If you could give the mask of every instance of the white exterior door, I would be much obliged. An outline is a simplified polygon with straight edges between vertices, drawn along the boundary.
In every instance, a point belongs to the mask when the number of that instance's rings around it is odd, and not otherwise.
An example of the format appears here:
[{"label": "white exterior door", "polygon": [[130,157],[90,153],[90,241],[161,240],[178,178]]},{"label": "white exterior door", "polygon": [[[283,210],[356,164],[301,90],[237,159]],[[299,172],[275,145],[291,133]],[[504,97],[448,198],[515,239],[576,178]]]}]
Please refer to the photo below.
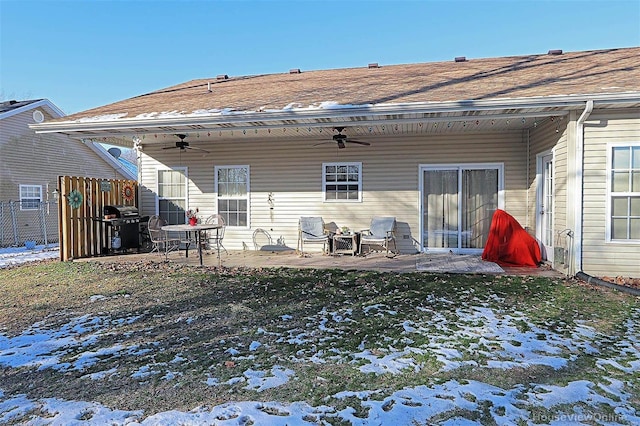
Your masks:
[{"label": "white exterior door", "polygon": [[541,244],[542,255],[543,259],[553,262],[553,251],[554,247],[553,234],[554,210],[554,178],[553,157],[553,153],[546,153],[538,156],[538,178],[537,215],[537,236]]}]

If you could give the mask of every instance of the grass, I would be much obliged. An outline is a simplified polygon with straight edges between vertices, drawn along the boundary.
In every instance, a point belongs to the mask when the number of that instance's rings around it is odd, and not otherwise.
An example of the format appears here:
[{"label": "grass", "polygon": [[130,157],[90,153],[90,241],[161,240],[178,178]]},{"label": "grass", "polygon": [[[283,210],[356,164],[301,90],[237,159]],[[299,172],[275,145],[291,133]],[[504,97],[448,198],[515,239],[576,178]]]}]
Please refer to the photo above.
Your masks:
[{"label": "grass", "polygon": [[[60,353],[60,362],[76,363],[81,353],[120,346],[136,356],[115,356],[107,351],[95,358],[99,360],[84,370],[68,369],[4,368],[0,377],[0,388],[8,395],[25,393],[32,399],[52,397],[98,402],[122,410],[144,409],[147,414],[174,409],[186,411],[202,405],[213,406],[229,401],[253,400],[290,402],[305,401],[313,406],[332,405],[338,410],[353,406],[355,417],[366,417],[370,409],[357,397],[335,398],[341,391],[370,392],[369,399],[381,401],[402,388],[441,384],[453,379],[460,382],[477,381],[504,388],[540,384],[561,385],[577,379],[602,380],[603,374],[625,381],[633,393],[640,392],[640,376],[597,366],[591,354],[584,348],[566,349],[567,366],[556,369],[541,364],[503,369],[487,367],[487,360],[500,360],[500,345],[468,330],[483,328],[489,319],[499,326],[508,319],[516,333],[510,343],[523,351],[521,336],[530,332],[543,341],[551,334],[570,337],[576,328],[588,326],[605,339],[599,350],[606,354],[624,332],[624,324],[640,306],[638,298],[569,281],[536,277],[361,272],[326,270],[264,269],[209,270],[142,260],[134,263],[46,262],[0,270],[0,332],[7,337],[17,336],[39,321],[42,328],[55,329],[83,316],[100,319],[99,327],[109,329],[87,345],[70,347]],[[259,393],[234,380],[250,369],[269,371],[276,366],[294,370],[295,376],[285,384]],[[383,374],[364,373],[360,367],[406,347],[419,348],[404,354],[406,368]],[[491,410],[504,411],[504,407],[492,408],[489,401],[477,401],[478,410],[459,409],[441,414],[432,422],[461,417],[491,425]],[[445,370],[433,347],[444,347],[459,352],[459,368]],[[103,372],[112,368],[118,369],[101,380],[87,379],[87,374]],[[530,411],[543,417],[555,412],[533,407]],[[476,307],[491,309],[496,318],[486,318]],[[207,378],[217,378],[219,386],[206,385]],[[249,349],[256,340],[262,344],[256,350]],[[132,377],[137,371],[151,374]],[[337,425],[339,419],[323,419]],[[174,374],[171,380],[166,379],[166,372]],[[324,362],[312,362],[314,355]]]}]

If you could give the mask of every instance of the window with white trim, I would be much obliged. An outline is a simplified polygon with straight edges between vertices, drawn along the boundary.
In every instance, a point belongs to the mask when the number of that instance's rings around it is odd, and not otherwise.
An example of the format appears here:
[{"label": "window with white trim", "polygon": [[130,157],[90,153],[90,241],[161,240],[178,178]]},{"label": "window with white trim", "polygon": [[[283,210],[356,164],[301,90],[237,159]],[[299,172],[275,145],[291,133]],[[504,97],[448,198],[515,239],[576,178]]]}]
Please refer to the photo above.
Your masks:
[{"label": "window with white trim", "polygon": [[177,168],[175,169],[157,169],[157,188],[158,210],[158,215],[170,224],[185,224],[185,212],[187,204],[187,168]]},{"label": "window with white trim", "polygon": [[323,163],[323,173],[322,178],[323,186],[324,200],[328,202],[339,202],[343,201],[350,202],[357,202],[361,201],[362,193],[362,162],[349,162],[347,163]]},{"label": "window with white trim", "polygon": [[20,197],[20,210],[38,210],[42,201],[42,185],[23,185],[19,185]]},{"label": "window with white trim", "polygon": [[640,242],[640,144],[612,146],[608,167],[610,172],[609,203],[609,233],[611,241]]},{"label": "window with white trim", "polygon": [[249,227],[249,207],[250,185],[250,172],[248,164],[238,166],[215,166],[215,185],[217,196],[217,212],[222,216],[225,221],[226,226],[245,227]]}]

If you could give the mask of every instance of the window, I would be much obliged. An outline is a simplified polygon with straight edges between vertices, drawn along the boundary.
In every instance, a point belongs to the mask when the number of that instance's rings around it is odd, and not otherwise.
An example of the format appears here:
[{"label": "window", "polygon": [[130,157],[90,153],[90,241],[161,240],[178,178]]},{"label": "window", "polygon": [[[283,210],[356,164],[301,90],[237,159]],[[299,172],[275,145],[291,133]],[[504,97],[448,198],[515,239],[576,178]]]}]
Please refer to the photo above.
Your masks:
[{"label": "window", "polygon": [[640,242],[640,144],[639,145],[612,146],[609,164],[610,171],[609,175],[610,179],[609,189],[610,197],[609,201],[610,217],[609,232],[610,236],[609,240],[616,241],[627,241]]},{"label": "window", "polygon": [[181,169],[172,169],[158,170],[158,175],[157,179],[158,185],[157,193],[158,201],[158,214],[170,224],[185,224],[185,213],[187,202],[187,187],[186,168]]},{"label": "window", "polygon": [[362,163],[357,163],[323,163],[323,186],[324,200],[329,202],[346,201],[354,202],[361,201],[362,185]]},{"label": "window", "polygon": [[42,185],[19,185],[20,195],[20,210],[38,210],[42,201]]},{"label": "window", "polygon": [[250,192],[249,183],[249,166],[216,166],[215,171],[215,184],[217,195],[218,214],[221,214],[227,226],[245,227],[249,227],[249,196]]}]

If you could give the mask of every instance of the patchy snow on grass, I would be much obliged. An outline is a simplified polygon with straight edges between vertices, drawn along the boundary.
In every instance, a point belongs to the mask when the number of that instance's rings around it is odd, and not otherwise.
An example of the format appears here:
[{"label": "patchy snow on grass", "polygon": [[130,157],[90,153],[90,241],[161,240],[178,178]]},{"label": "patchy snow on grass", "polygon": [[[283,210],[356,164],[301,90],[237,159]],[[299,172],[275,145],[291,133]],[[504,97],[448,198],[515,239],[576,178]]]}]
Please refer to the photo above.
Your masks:
[{"label": "patchy snow on grass", "polygon": [[0,248],[0,269],[25,263],[58,258],[60,257],[58,244],[50,244],[48,245],[38,245],[33,249],[28,249],[25,247],[16,247]]},{"label": "patchy snow on grass", "polygon": [[252,370],[250,369],[245,371],[244,374],[248,383],[245,388],[259,392],[282,385],[288,382],[290,377],[296,373],[292,370],[279,366],[275,366],[270,371],[271,375],[269,376],[263,371]]},{"label": "patchy snow on grass", "polygon": [[[368,413],[365,418],[350,406],[339,411],[330,406],[312,406],[303,402],[295,402],[290,404],[250,401],[227,403],[209,409],[198,407],[188,412],[168,411],[154,414],[145,418],[141,411],[112,410],[99,404],[76,401],[67,401],[51,398],[34,401],[20,395],[0,401],[0,421],[5,422],[34,410],[46,413],[46,417],[32,418],[34,424],[46,423],[56,425],[75,423],[81,418],[92,424],[117,424],[140,425],[175,424],[206,424],[227,425],[250,424],[289,425],[319,423],[323,419],[336,419],[356,425],[381,424],[404,425],[411,419],[420,422],[425,422],[442,413],[458,410],[473,412],[487,410],[497,424],[512,424],[529,419],[529,414],[525,407],[536,401],[547,408],[566,403],[607,404],[615,406],[616,402],[612,399],[600,396],[587,381],[572,382],[565,387],[539,385],[533,392],[523,392],[523,386],[519,385],[509,390],[475,381],[462,382],[451,380],[441,384],[402,389],[384,398],[378,398],[380,391],[340,392],[325,398],[339,400],[354,399],[359,400]],[[640,420],[631,407],[624,407],[609,417],[607,424],[618,424],[615,419],[633,424]],[[475,422],[461,417],[448,419],[447,424],[462,424],[479,425],[480,421]],[[598,420],[597,417],[575,412],[573,419]],[[552,424],[583,424],[575,421],[552,422]],[[549,414],[548,421],[558,418]]]},{"label": "patchy snow on grass", "polygon": [[10,338],[0,334],[0,366],[16,368],[23,367],[53,368],[60,370],[66,370],[70,369],[83,370],[97,362],[98,358],[108,355],[114,356],[126,350],[130,350],[134,348],[117,345],[95,351],[88,350],[78,353],[73,362],[60,362],[63,355],[72,360],[71,349],[79,350],[87,345],[94,344],[102,334],[111,332],[111,327],[116,327],[120,324],[135,321],[135,317],[112,320],[105,317],[96,317],[82,316],[73,319],[68,323],[61,326],[59,330],[47,330],[44,321],[35,324],[20,335]]},{"label": "patchy snow on grass", "polygon": [[373,354],[368,350],[365,351],[351,354],[354,359],[353,363],[358,364],[365,360],[367,363],[359,367],[359,370],[364,373],[384,374],[386,373],[399,374],[404,370],[412,370],[417,371],[421,367],[416,363],[412,357],[408,356],[412,352],[417,352],[417,350],[406,350],[387,354],[381,357]]},{"label": "patchy snow on grass", "polygon": [[[254,353],[258,348],[296,347],[295,354],[287,360],[297,363],[324,364],[331,362],[354,365],[363,373],[399,375],[420,371],[425,356],[435,358],[441,371],[449,371],[469,365],[502,370],[540,366],[556,370],[564,368],[580,354],[589,355],[602,373],[598,381],[584,379],[555,384],[541,383],[517,384],[507,388],[472,380],[452,380],[405,388],[389,393],[381,389],[339,392],[326,397],[327,405],[336,400],[347,403],[338,409],[328,405],[312,406],[302,401],[287,403],[248,401],[228,403],[213,407],[197,407],[187,413],[173,410],[157,413],[111,409],[94,402],[64,400],[53,398],[31,399],[23,395],[6,395],[0,389],[0,424],[28,417],[32,424],[67,424],[71,423],[148,425],[161,424],[202,424],[233,425],[250,423],[275,425],[321,423],[327,418],[354,424],[407,424],[408,418],[425,424],[443,412],[485,412],[498,424],[539,423],[530,419],[531,410],[541,410],[544,422],[560,425],[579,418],[577,423],[640,424],[636,399],[631,385],[606,373],[610,372],[636,374],[640,368],[640,340],[637,327],[640,312],[637,308],[622,327],[623,337],[613,342],[582,321],[550,329],[535,324],[523,313],[492,308],[479,304],[442,312],[423,307],[412,320],[396,319],[397,312],[383,305],[368,305],[359,312],[349,309],[331,311],[323,309],[306,317],[307,329],[294,328],[277,332],[260,327],[257,332],[263,338],[272,337],[268,344],[256,341],[237,347]],[[54,328],[41,320],[16,337],[0,336],[0,367],[9,368],[29,367],[84,371],[100,362],[116,358],[134,357],[164,349],[159,342],[148,342],[144,348],[112,340],[121,326],[134,323],[140,316],[120,318],[80,316]],[[295,378],[295,371],[280,365],[266,366],[250,357],[241,357],[238,349],[227,347],[225,354],[255,364],[238,376],[222,380],[203,371],[202,383],[222,388],[242,384],[244,389],[258,393],[285,385]],[[357,350],[351,351],[332,346],[355,320],[358,314],[392,321],[388,336],[364,336]],[[167,361],[138,366],[136,370],[121,373],[137,379],[173,380],[182,374],[180,370],[190,357],[188,353],[174,356]],[[101,380],[120,372],[114,367],[82,376],[87,379]],[[460,415],[441,424],[479,424]],[[609,411],[609,417],[595,418],[590,413],[602,413],[605,406]],[[101,338],[109,336],[109,343],[100,348]],[[562,418],[554,414],[556,407],[562,407]],[[380,342],[387,342],[386,347],[379,347]],[[217,342],[223,345],[232,338]],[[432,303],[445,303],[439,298]],[[190,317],[180,321],[188,324]]]},{"label": "patchy snow on grass", "polygon": [[117,368],[112,368],[110,369],[93,373],[83,376],[81,377],[85,378],[88,378],[92,380],[101,380],[113,375],[117,373]]}]

